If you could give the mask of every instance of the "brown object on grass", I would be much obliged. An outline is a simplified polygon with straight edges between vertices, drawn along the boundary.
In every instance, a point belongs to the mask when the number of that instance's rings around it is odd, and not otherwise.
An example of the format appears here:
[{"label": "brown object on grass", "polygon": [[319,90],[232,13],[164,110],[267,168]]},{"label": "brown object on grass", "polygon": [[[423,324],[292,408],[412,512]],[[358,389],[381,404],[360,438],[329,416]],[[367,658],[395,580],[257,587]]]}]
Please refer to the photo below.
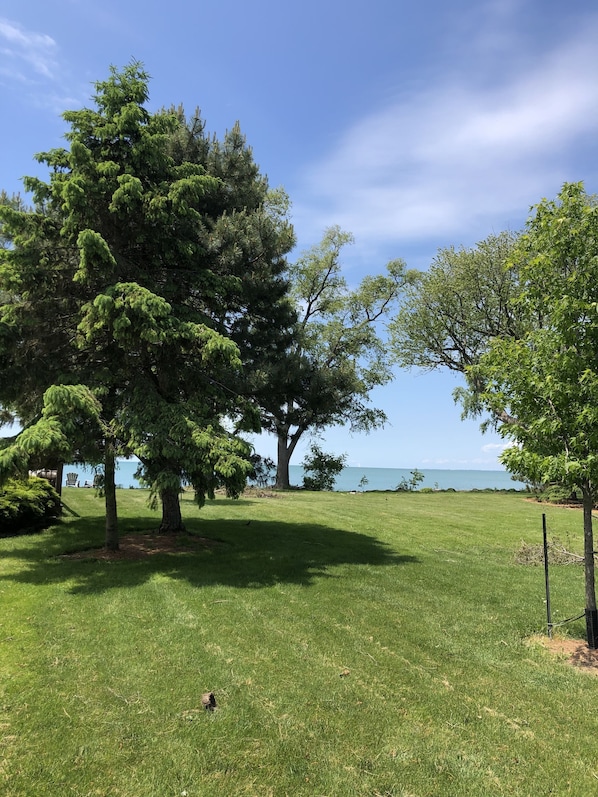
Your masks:
[{"label": "brown object on grass", "polygon": [[201,702],[204,707],[207,711],[214,711],[216,705],[216,701],[213,692],[209,692],[202,695]]}]

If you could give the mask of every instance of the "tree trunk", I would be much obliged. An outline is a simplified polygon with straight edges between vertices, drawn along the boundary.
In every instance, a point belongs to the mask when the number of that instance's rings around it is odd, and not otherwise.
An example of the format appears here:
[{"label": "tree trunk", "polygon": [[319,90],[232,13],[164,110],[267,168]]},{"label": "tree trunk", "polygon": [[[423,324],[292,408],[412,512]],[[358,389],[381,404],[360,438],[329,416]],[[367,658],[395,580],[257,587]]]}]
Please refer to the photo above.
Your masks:
[{"label": "tree trunk", "polygon": [[584,530],[584,558],[585,580],[585,611],[588,646],[593,649],[598,648],[598,616],[595,587],[595,569],[592,516],[593,502],[593,492],[589,483],[582,486],[583,500]]},{"label": "tree trunk", "polygon": [[280,489],[290,489],[290,484],[289,470],[290,454],[287,444],[287,433],[279,431],[277,434],[277,466],[275,488]]},{"label": "tree trunk", "polygon": [[115,480],[115,458],[114,451],[111,444],[107,441],[106,446],[104,468],[104,485],[106,514],[105,529],[105,547],[109,550],[115,551],[119,549],[119,544],[118,525]]},{"label": "tree trunk", "polygon": [[185,527],[182,521],[179,494],[179,490],[170,489],[162,491],[160,495],[162,504],[162,520],[159,529],[159,533],[165,533],[185,531]]},{"label": "tree trunk", "polygon": [[290,483],[289,468],[290,460],[298,442],[303,433],[304,429],[298,429],[289,437],[288,429],[277,429],[277,440],[278,444],[277,453],[277,467],[275,489],[290,489]]}]

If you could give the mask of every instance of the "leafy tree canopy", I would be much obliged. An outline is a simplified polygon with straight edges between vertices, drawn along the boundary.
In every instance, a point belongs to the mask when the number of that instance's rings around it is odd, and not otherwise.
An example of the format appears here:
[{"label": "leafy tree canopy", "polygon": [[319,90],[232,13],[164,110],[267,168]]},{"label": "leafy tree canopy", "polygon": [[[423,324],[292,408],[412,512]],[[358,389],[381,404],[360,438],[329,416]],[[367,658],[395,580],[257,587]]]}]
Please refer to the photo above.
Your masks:
[{"label": "leafy tree canopy", "polygon": [[545,200],[537,205],[512,259],[521,279],[517,303],[518,311],[529,321],[526,331],[518,337],[496,337],[473,372],[483,378],[486,387],[481,399],[494,414],[506,409],[510,420],[501,426],[502,434],[520,444],[506,451],[504,458],[513,466],[520,464],[519,472],[532,468],[547,481],[557,480],[572,486],[598,482],[598,371],[596,360],[598,345],[598,204],[585,194],[581,183],[565,185],[555,201]]},{"label": "leafy tree canopy", "polygon": [[[406,287],[399,311],[390,324],[391,348],[401,367],[427,369],[446,368],[467,378],[469,366],[476,364],[494,337],[513,337],[520,333],[522,321],[518,307],[513,300],[518,290],[519,275],[516,268],[506,268],[518,238],[514,233],[505,232],[488,237],[471,248],[445,248],[440,250],[428,270],[421,272]],[[454,396],[463,402],[464,414],[476,414],[481,410],[477,398],[481,385],[475,383],[470,373],[467,389],[457,388]]]}]

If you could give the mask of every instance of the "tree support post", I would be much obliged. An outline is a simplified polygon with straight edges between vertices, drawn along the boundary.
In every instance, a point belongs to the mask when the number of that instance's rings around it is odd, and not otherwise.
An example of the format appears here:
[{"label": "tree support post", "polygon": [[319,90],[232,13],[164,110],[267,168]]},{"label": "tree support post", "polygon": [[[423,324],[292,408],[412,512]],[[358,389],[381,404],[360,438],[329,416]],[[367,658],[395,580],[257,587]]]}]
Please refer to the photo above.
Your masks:
[{"label": "tree support post", "polygon": [[546,602],[547,620],[547,633],[549,638],[552,638],[552,634],[553,628],[551,616],[550,589],[549,574],[548,549],[546,519],[546,515],[542,514],[543,534],[543,543],[544,557],[545,579]]}]

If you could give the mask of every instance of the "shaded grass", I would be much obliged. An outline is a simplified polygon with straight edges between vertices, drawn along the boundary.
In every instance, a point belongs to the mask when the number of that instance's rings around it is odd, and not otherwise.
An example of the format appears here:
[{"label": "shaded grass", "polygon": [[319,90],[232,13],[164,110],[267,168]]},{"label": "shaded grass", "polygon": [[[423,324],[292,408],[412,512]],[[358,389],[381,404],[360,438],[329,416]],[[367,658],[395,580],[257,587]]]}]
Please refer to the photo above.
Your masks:
[{"label": "shaded grass", "polygon": [[[8,795],[254,795],[468,795],[593,794],[598,774],[594,753],[595,721],[589,707],[597,696],[598,680],[569,668],[529,641],[545,624],[543,571],[515,564],[514,555],[522,539],[533,542],[541,538],[541,512],[547,512],[550,530],[581,547],[581,515],[567,510],[541,507],[512,494],[289,494],[280,499],[216,500],[199,513],[187,498],[183,505],[189,533],[217,540],[219,544],[190,553],[158,554],[136,562],[63,559],[62,552],[102,544],[101,504],[90,491],[71,490],[64,497],[73,512],[46,534],[0,541],[0,662],[4,676],[0,693],[0,787]],[[583,609],[582,568],[566,567],[553,573],[553,608],[565,618]],[[142,491],[119,491],[121,533],[146,533],[157,526],[157,516],[146,508]],[[200,694],[213,688],[219,708],[211,715],[201,711]],[[582,635],[579,623],[568,631]]]}]

